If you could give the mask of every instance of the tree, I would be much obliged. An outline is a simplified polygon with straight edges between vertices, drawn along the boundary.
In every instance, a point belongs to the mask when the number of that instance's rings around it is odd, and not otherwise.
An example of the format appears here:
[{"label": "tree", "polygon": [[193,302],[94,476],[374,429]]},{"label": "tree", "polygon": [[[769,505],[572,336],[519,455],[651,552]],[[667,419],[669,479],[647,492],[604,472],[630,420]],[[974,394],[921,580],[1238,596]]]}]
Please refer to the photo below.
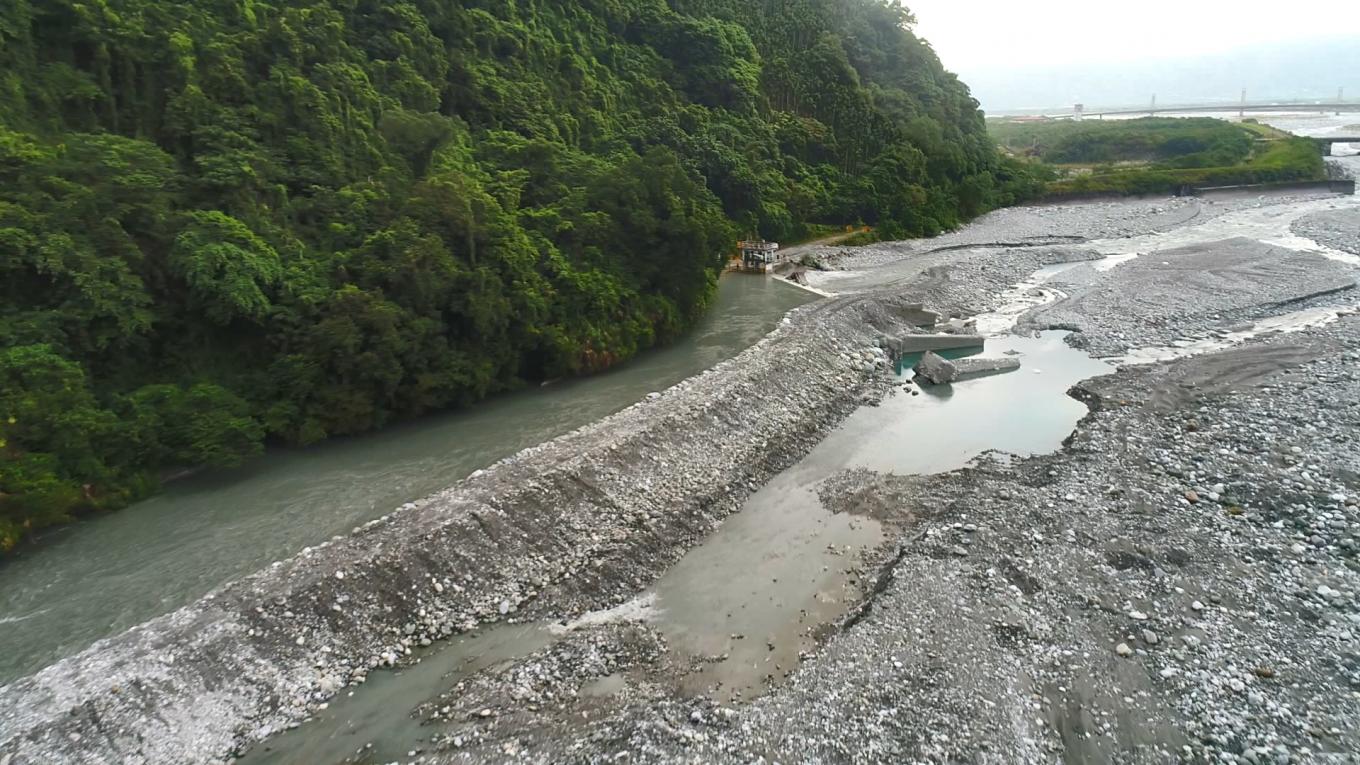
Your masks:
[{"label": "tree", "polygon": [[263,426],[251,415],[250,404],[222,387],[209,383],[199,383],[187,389],[167,384],[144,386],[121,400],[121,420],[126,423],[140,450],[139,463],[156,465],[234,467],[261,453],[264,434]]},{"label": "tree", "polygon": [[37,345],[0,348],[0,550],[12,547],[22,533],[68,519],[70,513],[101,506],[98,484],[114,476],[115,470],[108,461],[117,457],[116,418],[98,405],[79,366],[55,353],[50,346]]},{"label": "tree", "polygon": [[176,238],[170,253],[170,269],[187,283],[190,293],[201,306],[206,316],[217,323],[225,324],[237,318],[262,321],[272,307],[268,293],[281,281],[283,272],[278,253],[241,222],[219,211],[198,211],[188,214],[189,221]]}]

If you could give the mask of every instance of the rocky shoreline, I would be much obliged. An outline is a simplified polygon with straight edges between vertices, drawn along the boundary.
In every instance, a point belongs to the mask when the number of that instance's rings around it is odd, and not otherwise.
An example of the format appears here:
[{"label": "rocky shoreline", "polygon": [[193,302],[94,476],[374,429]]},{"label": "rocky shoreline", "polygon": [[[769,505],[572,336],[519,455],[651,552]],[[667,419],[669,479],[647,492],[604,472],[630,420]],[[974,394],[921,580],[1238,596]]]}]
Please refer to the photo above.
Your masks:
[{"label": "rocky shoreline", "polygon": [[[851,471],[820,486],[824,506],[883,522],[892,541],[865,553],[860,598],[784,683],[749,704],[725,704],[675,691],[685,668],[650,624],[621,617],[590,619],[545,649],[478,672],[434,699],[410,699],[418,717],[446,731],[409,761],[815,761],[1029,761],[1306,760],[1319,752],[1356,752],[1360,686],[1353,661],[1360,631],[1356,456],[1346,445],[1360,438],[1360,319],[1344,316],[1331,324],[1222,353],[1126,370],[1077,386],[1092,411],[1059,454],[1020,460],[998,455],[965,470],[930,478]],[[768,338],[731,361],[588,427],[505,460],[459,484],[0,690],[0,763],[223,761],[304,719],[376,668],[406,663],[422,646],[490,624],[539,619],[562,622],[624,603],[644,589],[769,479],[796,462],[850,413],[889,394],[880,338],[902,331],[918,303],[949,317],[999,309],[1009,289],[1045,266],[1073,263],[1051,305],[1029,314],[1021,327],[1064,327],[1102,353],[1227,331],[1237,322],[1304,301],[1343,304],[1355,279],[1352,267],[1306,253],[1248,241],[1169,250],[1104,273],[1080,264],[1103,256],[1090,240],[1153,234],[1272,201],[1182,200],[999,210],[956,235],[836,257],[856,274],[812,274],[814,286],[848,294],[797,309]]]}]

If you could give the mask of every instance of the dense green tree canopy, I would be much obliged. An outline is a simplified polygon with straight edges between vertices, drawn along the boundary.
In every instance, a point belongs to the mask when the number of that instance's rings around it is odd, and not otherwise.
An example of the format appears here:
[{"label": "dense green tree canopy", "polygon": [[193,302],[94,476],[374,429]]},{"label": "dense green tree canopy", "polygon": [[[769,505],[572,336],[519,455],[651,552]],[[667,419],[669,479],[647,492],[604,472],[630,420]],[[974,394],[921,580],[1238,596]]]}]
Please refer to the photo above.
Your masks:
[{"label": "dense green tree canopy", "polygon": [[23,532],[85,510],[116,506],[145,492],[161,472],[192,465],[232,465],[257,453],[267,439],[303,444],[478,399],[529,381],[600,370],[682,333],[705,309],[732,241],[740,233],[796,239],[813,223],[869,222],[891,237],[934,233],[1013,198],[1025,179],[1001,164],[970,94],[912,31],[909,13],[890,0],[464,0],[11,0],[0,7],[0,483],[0,548],[12,544]]}]

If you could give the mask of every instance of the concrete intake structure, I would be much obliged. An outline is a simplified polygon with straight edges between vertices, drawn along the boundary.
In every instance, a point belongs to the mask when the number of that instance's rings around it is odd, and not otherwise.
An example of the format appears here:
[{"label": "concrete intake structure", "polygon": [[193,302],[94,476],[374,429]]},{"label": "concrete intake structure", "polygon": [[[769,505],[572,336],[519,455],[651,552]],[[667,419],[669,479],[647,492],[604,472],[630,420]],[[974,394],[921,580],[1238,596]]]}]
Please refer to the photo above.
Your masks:
[{"label": "concrete intake structure", "polygon": [[929,351],[982,349],[985,344],[985,337],[974,334],[929,334],[904,333],[886,337],[881,340],[881,346],[897,357]]}]

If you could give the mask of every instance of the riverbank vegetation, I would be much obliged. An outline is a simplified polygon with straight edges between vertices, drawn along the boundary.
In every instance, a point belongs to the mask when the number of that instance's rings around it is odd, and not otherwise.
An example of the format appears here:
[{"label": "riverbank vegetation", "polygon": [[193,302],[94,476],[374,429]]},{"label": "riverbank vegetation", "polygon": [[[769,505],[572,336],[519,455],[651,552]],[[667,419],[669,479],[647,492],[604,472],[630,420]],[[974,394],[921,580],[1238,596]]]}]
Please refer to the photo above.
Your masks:
[{"label": "riverbank vegetation", "polygon": [[1033,164],[1036,174],[1049,177],[1044,196],[1055,198],[1108,194],[1132,195],[1174,193],[1182,188],[1325,179],[1324,163],[1313,142],[1249,123],[1237,124],[1210,118],[1148,118],[1132,120],[1020,122],[994,119],[988,129],[1004,150]]},{"label": "riverbank vegetation", "polygon": [[533,381],[601,370],[683,332],[705,309],[735,237],[751,234],[792,242],[814,233],[813,224],[867,223],[891,237],[933,234],[1038,190],[1025,164],[1000,159],[969,92],[912,33],[909,13],[888,0],[644,0],[633,2],[234,0],[182,4],[163,0],[13,0],[0,14],[0,549],[36,529],[88,511],[121,506],[155,489],[157,475],[186,466],[232,466],[259,454],[267,441],[304,444],[479,399]]}]

